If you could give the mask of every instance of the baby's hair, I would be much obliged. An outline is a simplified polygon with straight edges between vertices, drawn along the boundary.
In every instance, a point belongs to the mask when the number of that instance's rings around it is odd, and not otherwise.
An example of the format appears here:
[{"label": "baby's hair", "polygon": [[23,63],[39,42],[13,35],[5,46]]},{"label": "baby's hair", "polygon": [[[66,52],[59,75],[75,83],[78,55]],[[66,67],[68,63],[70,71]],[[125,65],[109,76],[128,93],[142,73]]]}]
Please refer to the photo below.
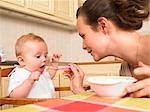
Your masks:
[{"label": "baby's hair", "polygon": [[29,41],[30,41],[44,42],[45,43],[44,39],[39,36],[32,33],[28,33],[30,34],[23,35],[17,39],[17,41],[15,45],[15,49],[16,55],[17,56],[21,55],[22,51],[22,47],[23,48],[25,43]]},{"label": "baby's hair", "polygon": [[147,18],[148,18],[149,14],[149,5],[150,0],[86,0],[83,5],[77,11],[76,17],[78,18],[79,15],[85,16],[84,17],[86,24],[91,25],[94,29],[98,25],[97,21],[99,17],[104,17],[113,22],[120,28],[124,30],[130,31],[131,30],[137,30],[141,28],[143,23],[143,20]]}]

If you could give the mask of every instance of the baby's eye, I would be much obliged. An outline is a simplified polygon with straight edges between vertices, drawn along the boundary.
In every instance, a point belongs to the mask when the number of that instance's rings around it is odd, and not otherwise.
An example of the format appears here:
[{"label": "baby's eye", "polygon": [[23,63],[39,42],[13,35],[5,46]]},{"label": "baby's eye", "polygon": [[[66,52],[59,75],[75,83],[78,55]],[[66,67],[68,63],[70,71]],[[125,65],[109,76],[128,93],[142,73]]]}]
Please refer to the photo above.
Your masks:
[{"label": "baby's eye", "polygon": [[40,55],[37,55],[36,58],[40,58]]}]

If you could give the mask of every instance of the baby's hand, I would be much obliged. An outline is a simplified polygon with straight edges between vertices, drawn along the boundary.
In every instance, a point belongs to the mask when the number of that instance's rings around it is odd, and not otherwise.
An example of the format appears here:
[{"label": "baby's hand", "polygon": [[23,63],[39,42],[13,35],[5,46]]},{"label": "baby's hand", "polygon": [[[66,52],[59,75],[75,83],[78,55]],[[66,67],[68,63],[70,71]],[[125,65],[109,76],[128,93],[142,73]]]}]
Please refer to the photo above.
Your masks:
[{"label": "baby's hand", "polygon": [[62,55],[60,54],[53,54],[51,59],[53,63],[55,63],[59,62],[60,58]]},{"label": "baby's hand", "polygon": [[57,67],[58,65],[58,61],[59,63],[60,57],[63,55],[59,54],[53,54],[51,60],[52,64],[51,62],[51,66]]},{"label": "baby's hand", "polygon": [[[58,69],[58,63],[60,59],[60,57],[63,55],[59,54],[53,54],[51,60],[50,67],[49,68],[49,72],[51,79],[53,79],[56,74],[56,73]],[[52,69],[50,69],[50,68],[54,68]]]},{"label": "baby's hand", "polygon": [[28,79],[32,81],[32,82],[37,81],[38,81],[41,73],[38,71],[34,71],[36,72],[32,72],[29,77]]}]

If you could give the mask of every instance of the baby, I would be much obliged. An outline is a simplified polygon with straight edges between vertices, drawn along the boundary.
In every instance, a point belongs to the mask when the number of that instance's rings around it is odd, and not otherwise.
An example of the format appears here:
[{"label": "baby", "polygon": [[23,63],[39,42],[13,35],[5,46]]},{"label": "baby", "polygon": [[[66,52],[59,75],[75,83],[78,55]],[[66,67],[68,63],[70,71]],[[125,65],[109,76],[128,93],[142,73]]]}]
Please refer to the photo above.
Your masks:
[{"label": "baby", "polygon": [[19,98],[26,98],[24,97],[31,98],[50,98],[54,97],[55,92],[54,90],[54,86],[52,80],[52,79],[55,75],[57,71],[57,69],[49,69],[53,67],[56,68],[58,67],[58,62],[61,56],[62,55],[56,54],[55,53],[52,57],[51,67],[47,70],[46,67],[48,52],[48,48],[46,42],[40,37],[34,34],[29,33],[29,34],[21,36],[17,41],[15,47],[16,55],[19,66],[15,68],[11,74],[10,73],[10,78],[9,82],[8,91],[10,97]]}]

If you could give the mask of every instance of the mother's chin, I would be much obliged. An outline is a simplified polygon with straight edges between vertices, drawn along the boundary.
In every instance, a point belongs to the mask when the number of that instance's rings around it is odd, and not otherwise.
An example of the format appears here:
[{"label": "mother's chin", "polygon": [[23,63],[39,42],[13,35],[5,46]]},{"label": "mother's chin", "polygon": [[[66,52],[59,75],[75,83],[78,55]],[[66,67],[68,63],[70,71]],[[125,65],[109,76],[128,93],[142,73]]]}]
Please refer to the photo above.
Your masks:
[{"label": "mother's chin", "polygon": [[101,57],[94,55],[92,55],[94,60],[95,62],[96,60],[96,62],[101,60],[102,59],[106,57]]}]

